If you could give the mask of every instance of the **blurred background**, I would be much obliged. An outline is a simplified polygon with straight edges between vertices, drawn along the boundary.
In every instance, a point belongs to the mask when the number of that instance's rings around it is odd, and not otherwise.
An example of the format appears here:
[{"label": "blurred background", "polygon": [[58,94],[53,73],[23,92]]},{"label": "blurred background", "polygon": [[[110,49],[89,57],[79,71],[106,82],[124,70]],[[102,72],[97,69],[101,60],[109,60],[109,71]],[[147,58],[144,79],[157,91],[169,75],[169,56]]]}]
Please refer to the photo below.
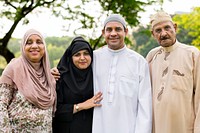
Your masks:
[{"label": "blurred background", "polygon": [[108,15],[112,13],[119,13],[126,19],[129,31],[129,35],[127,36],[125,41],[128,47],[136,51],[145,57],[149,50],[159,45],[157,43],[152,37],[149,26],[150,16],[159,10],[163,10],[167,12],[172,16],[174,21],[178,23],[178,30],[177,37],[179,41],[200,48],[200,0],[123,0],[0,0],[0,76],[2,71],[10,61],[13,58],[20,56],[20,45],[21,39],[26,31],[27,30],[33,28],[39,30],[45,37],[50,59],[51,67],[55,67],[63,53],[70,43],[73,38],[78,35],[85,37],[87,41],[89,41],[93,48],[96,49],[104,45],[106,45],[101,33],[103,26],[103,22]]}]

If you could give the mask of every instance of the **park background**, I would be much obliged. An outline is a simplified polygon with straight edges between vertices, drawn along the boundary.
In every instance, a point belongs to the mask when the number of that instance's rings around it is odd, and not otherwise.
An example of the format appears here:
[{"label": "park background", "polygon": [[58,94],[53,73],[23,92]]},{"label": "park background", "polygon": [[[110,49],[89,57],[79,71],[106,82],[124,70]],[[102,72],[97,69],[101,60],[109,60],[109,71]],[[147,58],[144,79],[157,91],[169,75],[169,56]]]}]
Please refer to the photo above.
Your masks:
[{"label": "park background", "polygon": [[198,0],[145,0],[71,0],[0,0],[0,74],[7,64],[12,58],[20,56],[20,41],[26,31],[31,28],[34,28],[38,30],[45,36],[51,67],[55,67],[57,64],[60,58],[74,37],[80,35],[87,39],[95,50],[96,49],[106,44],[101,34],[101,30],[103,27],[103,22],[108,15],[112,13],[119,13],[126,19],[129,30],[129,33],[125,41],[128,47],[136,51],[145,57],[149,50],[159,45],[152,37],[150,31],[150,26],[149,24],[150,16],[159,10],[167,11],[172,16],[174,21],[178,23],[178,28],[177,37],[179,41],[200,48],[200,1]]}]

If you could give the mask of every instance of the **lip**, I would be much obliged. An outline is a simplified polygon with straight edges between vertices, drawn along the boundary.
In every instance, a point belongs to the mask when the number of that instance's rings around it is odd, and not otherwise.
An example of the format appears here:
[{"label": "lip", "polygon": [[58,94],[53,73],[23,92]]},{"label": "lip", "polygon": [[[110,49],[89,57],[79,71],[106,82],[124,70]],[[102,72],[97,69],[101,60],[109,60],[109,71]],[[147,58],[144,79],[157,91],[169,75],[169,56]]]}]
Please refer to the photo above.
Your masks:
[{"label": "lip", "polygon": [[119,38],[109,38],[110,41],[115,41],[119,40]]},{"label": "lip", "polygon": [[36,55],[40,52],[38,51],[30,51],[31,54]]},{"label": "lip", "polygon": [[86,64],[86,62],[79,62],[79,64]]},{"label": "lip", "polygon": [[111,40],[118,40],[120,38],[108,38]]},{"label": "lip", "polygon": [[88,63],[84,62],[79,62],[80,65],[86,65]]},{"label": "lip", "polygon": [[111,42],[117,42],[119,40],[117,39],[110,39]]}]

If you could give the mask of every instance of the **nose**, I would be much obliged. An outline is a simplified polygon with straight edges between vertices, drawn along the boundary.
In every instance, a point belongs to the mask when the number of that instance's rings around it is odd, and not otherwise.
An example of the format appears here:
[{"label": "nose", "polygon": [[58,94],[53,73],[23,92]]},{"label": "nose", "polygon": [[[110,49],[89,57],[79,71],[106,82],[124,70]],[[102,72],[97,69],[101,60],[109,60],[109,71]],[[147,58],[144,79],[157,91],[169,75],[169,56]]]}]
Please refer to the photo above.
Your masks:
[{"label": "nose", "polygon": [[84,54],[81,54],[80,58],[81,60],[85,59],[85,58]]},{"label": "nose", "polygon": [[160,35],[162,36],[160,37],[165,36],[167,35],[167,31],[163,30],[162,30]]},{"label": "nose", "polygon": [[113,36],[117,35],[117,32],[114,30],[111,31],[111,36]]},{"label": "nose", "polygon": [[39,45],[35,42],[32,43],[32,48],[37,48],[38,46]]}]

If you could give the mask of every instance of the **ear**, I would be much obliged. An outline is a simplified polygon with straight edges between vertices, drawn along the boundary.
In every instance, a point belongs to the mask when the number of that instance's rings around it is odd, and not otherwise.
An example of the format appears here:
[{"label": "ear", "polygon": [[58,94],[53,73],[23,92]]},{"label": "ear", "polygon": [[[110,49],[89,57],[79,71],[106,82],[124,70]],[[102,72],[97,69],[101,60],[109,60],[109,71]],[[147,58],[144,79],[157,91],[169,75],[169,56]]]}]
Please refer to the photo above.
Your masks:
[{"label": "ear", "polygon": [[178,26],[177,28],[177,23],[175,23],[173,24],[176,32],[177,32]]},{"label": "ear", "polygon": [[106,28],[102,29],[102,36],[106,35],[105,34],[105,29]]},{"label": "ear", "polygon": [[123,29],[125,30],[125,35],[129,34],[128,33],[128,28]]},{"label": "ear", "polygon": [[155,38],[154,33],[152,28],[151,33],[154,38]]}]

